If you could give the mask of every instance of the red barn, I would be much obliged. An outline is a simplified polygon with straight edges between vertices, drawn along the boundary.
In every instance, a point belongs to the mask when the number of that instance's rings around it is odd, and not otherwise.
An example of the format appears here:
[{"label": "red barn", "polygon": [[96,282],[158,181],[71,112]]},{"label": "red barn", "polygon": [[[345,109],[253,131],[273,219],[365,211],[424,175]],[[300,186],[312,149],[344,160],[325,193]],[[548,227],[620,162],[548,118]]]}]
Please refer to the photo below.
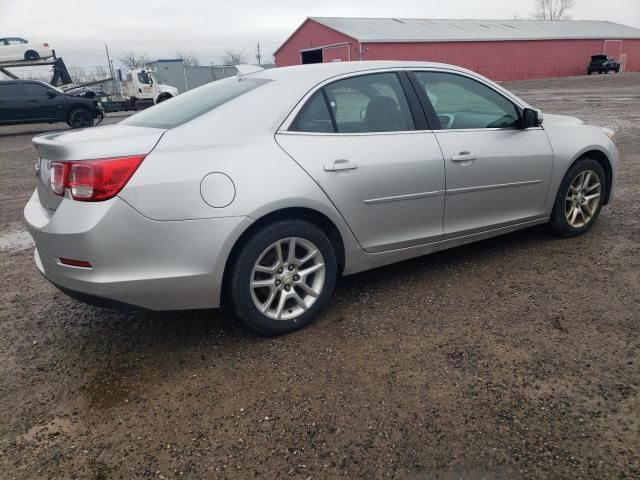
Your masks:
[{"label": "red barn", "polygon": [[337,61],[378,60],[416,60],[448,63],[468,68],[495,80],[512,80],[568,76],[586,74],[591,55],[608,54],[621,62],[623,71],[640,71],[640,29],[605,21],[567,20],[563,21],[521,20],[452,20],[314,17],[306,20],[275,53],[276,65],[280,66]]}]

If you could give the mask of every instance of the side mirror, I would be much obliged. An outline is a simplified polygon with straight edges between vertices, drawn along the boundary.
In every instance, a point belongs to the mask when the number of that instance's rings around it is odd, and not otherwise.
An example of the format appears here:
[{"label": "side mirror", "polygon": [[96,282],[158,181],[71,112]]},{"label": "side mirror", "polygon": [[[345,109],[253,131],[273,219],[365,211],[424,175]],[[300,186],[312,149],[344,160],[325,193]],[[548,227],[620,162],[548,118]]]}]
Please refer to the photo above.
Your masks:
[{"label": "side mirror", "polygon": [[49,98],[53,98],[57,96],[57,93],[51,90],[47,90],[47,95]]},{"label": "side mirror", "polygon": [[521,123],[521,128],[526,129],[532,127],[539,127],[542,123],[542,112],[534,109],[525,108],[522,114]]}]

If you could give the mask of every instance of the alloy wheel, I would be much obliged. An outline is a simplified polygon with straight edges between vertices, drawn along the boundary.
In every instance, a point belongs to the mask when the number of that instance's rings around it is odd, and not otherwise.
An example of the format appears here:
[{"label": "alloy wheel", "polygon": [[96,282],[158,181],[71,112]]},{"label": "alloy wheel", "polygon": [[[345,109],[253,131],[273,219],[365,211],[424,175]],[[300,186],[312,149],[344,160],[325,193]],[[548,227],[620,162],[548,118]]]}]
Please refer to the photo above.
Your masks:
[{"label": "alloy wheel", "polygon": [[567,193],[565,204],[565,214],[568,224],[575,228],[581,228],[589,224],[592,220],[597,212],[601,201],[602,183],[597,173],[591,170],[586,170],[579,173],[572,182]]},{"label": "alloy wheel", "polygon": [[279,240],[265,249],[255,262],[251,275],[250,282],[251,296],[255,307],[264,315],[275,320],[289,320],[297,318],[305,312],[316,302],[322,291],[325,283],[325,261],[319,249],[311,242],[305,239],[296,237],[292,237]]}]

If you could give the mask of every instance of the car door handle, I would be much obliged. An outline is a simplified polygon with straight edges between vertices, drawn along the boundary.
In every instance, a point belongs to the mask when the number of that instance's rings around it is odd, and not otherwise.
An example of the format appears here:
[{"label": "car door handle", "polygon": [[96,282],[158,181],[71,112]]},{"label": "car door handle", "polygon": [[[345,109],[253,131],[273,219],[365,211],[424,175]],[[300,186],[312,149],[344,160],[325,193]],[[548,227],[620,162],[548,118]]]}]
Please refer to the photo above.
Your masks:
[{"label": "car door handle", "polygon": [[476,156],[468,152],[462,152],[458,155],[455,155],[451,157],[451,161],[454,162],[471,162],[476,160],[477,158]]},{"label": "car door handle", "polygon": [[358,165],[342,158],[341,160],[337,160],[330,164],[324,166],[324,170],[328,172],[346,171],[350,170],[354,170],[358,168]]}]

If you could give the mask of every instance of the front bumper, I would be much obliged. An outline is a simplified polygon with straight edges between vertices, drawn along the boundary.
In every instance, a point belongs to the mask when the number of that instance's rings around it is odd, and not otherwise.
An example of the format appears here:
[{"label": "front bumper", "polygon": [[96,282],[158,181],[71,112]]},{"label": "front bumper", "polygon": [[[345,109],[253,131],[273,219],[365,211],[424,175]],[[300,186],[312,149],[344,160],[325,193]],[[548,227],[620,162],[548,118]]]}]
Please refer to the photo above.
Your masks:
[{"label": "front bumper", "polygon": [[[153,221],[142,215],[118,197],[104,202],[81,202],[65,199],[53,214],[41,204],[36,190],[25,207],[24,214],[27,227],[36,244],[35,261],[42,274],[62,290],[74,292],[71,296],[106,300],[107,307],[122,304],[154,310],[166,310],[214,308],[219,306],[225,264],[232,247],[251,221],[248,217],[233,217],[179,221]],[[60,257],[88,261],[93,268],[80,268],[60,264]]]}]

